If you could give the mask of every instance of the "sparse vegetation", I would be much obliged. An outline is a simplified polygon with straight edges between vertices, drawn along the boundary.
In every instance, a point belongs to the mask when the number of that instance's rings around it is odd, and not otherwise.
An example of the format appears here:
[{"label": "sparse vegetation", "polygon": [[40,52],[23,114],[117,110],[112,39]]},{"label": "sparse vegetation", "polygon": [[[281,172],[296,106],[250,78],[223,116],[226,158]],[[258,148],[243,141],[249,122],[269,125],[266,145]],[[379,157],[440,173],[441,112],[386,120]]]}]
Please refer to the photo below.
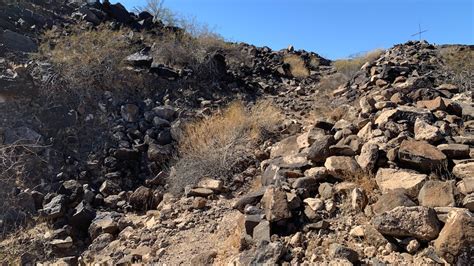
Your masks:
[{"label": "sparse vegetation", "polygon": [[377,49],[372,51],[359,55],[354,56],[348,59],[343,59],[334,61],[334,65],[337,71],[345,75],[347,79],[351,79],[360,69],[365,63],[374,61],[381,56],[384,51],[381,49]]},{"label": "sparse vegetation", "polygon": [[474,49],[469,48],[465,47],[461,48],[457,47],[449,47],[445,48],[442,48],[440,53],[450,77],[452,83],[459,86],[460,90],[465,91],[470,91],[473,89],[474,71]]},{"label": "sparse vegetation", "polygon": [[197,121],[186,126],[184,130],[184,135],[179,146],[181,157],[175,166],[175,172],[172,176],[173,180],[169,182],[172,186],[173,192],[179,192],[187,185],[191,185],[195,183],[203,177],[212,177],[226,180],[230,178],[242,168],[245,164],[245,158],[249,157],[256,145],[281,119],[281,113],[268,101],[263,101],[257,103],[248,109],[240,102],[235,102],[220,113],[214,115],[207,119]]},{"label": "sparse vegetation", "polygon": [[29,209],[25,204],[17,201],[22,199],[14,196],[15,188],[24,187],[28,187],[33,184],[32,180],[28,180],[28,169],[40,166],[34,164],[40,159],[36,151],[44,147],[37,144],[15,143],[16,144],[0,145],[0,198],[3,199],[0,203],[0,229],[2,229],[0,236],[2,236],[9,232],[11,228],[24,225],[25,223],[35,210],[34,209]]},{"label": "sparse vegetation", "polygon": [[101,27],[95,30],[87,30],[78,25],[69,29],[69,34],[65,36],[53,30],[45,32],[39,51],[39,56],[48,60],[53,63],[61,78],[64,79],[70,89],[77,90],[116,90],[133,87],[134,88],[141,87],[142,81],[140,75],[124,68],[124,58],[140,49],[133,44],[127,35],[128,33],[125,29],[117,30],[112,30],[105,27]]},{"label": "sparse vegetation", "polygon": [[160,21],[169,26],[178,26],[179,21],[180,21],[176,13],[174,12],[170,9],[164,6],[165,1],[163,0],[147,0],[145,5],[143,6],[135,7],[135,12],[138,13],[145,11],[149,12],[150,14],[154,16],[154,20]]},{"label": "sparse vegetation", "polygon": [[307,67],[305,62],[301,56],[300,56],[292,54],[288,55],[283,58],[283,62],[290,65],[290,71],[294,77],[300,78],[304,78],[310,75],[310,71]]},{"label": "sparse vegetation", "polygon": [[340,73],[335,74],[323,77],[319,82],[317,86],[317,90],[318,92],[313,109],[311,113],[311,118],[327,118],[332,121],[337,121],[341,119],[345,119],[351,121],[355,118],[350,116],[355,112],[350,112],[351,106],[347,105],[338,106],[334,106],[332,103],[333,98],[332,93],[335,90],[340,86],[347,82],[346,76]]}]

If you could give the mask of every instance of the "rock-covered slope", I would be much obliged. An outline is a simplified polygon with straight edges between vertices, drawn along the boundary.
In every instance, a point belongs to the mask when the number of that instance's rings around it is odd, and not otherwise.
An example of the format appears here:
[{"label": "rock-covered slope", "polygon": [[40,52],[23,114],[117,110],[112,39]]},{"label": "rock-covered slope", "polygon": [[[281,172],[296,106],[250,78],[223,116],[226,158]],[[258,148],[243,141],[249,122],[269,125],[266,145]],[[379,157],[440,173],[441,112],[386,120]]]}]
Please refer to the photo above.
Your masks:
[{"label": "rock-covered slope", "polygon": [[[165,32],[182,30],[162,25],[148,13],[132,14],[119,4],[102,3],[83,4],[79,1],[34,1],[15,3],[0,2],[0,34],[1,158],[3,164],[0,194],[4,203],[0,205],[0,228],[6,232],[0,245],[0,261],[27,263],[37,262],[94,263],[237,264],[323,263],[467,263],[473,260],[474,229],[473,92],[453,82],[441,55],[444,48],[423,42],[410,42],[389,48],[377,60],[366,63],[350,80],[334,88],[323,81],[337,79],[339,74],[329,61],[313,53],[290,48],[277,51],[245,44],[233,44],[231,51],[223,49],[207,53],[200,69],[160,63],[146,39],[158,38]],[[230,181],[222,176],[198,176],[199,183],[187,185],[183,194],[173,195],[168,192],[173,178],[173,165],[180,156],[178,148],[184,127],[190,121],[211,116],[236,98],[250,105],[258,99],[271,99],[286,118],[250,152]],[[41,42],[47,29],[59,36],[70,34],[67,28],[75,25],[94,30],[104,26],[113,30],[126,29],[128,39],[140,49],[129,54],[123,61],[126,70],[146,76],[150,85],[147,91],[93,91],[88,97],[63,91],[51,62],[44,58],[31,56]],[[341,113],[336,115],[314,110],[335,108]],[[471,46],[461,46],[462,51],[473,51]],[[12,230],[13,226],[24,226],[25,230]],[[137,37],[139,32],[148,38]]]}]

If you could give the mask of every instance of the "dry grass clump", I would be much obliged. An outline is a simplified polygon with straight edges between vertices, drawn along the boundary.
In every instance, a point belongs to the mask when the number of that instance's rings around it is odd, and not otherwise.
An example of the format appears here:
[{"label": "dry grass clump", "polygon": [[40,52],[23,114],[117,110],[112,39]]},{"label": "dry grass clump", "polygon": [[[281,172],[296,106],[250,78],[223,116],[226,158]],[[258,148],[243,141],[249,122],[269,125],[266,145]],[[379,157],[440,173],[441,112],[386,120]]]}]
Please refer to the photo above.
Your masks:
[{"label": "dry grass clump", "polygon": [[223,111],[208,118],[190,123],[184,129],[182,140],[179,144],[179,150],[181,157],[176,164],[169,183],[173,192],[178,193],[187,185],[192,185],[204,177],[212,177],[227,181],[236,173],[245,169],[253,150],[266,133],[270,132],[281,120],[281,115],[278,109],[269,101],[260,101],[248,109],[242,102],[235,102],[231,104]]},{"label": "dry grass clump", "polygon": [[461,91],[469,91],[473,90],[474,70],[474,48],[468,47],[454,47],[450,47],[442,48],[440,52],[443,61],[449,74],[452,83],[458,86]]},{"label": "dry grass clump", "polygon": [[361,171],[359,171],[355,173],[348,173],[344,175],[344,180],[347,181],[355,183],[359,188],[363,189],[369,199],[370,202],[377,195],[378,187],[374,174],[369,172]]},{"label": "dry grass clump", "polygon": [[51,229],[44,223],[33,226],[35,227],[16,231],[0,242],[0,262],[4,265],[33,265],[39,260],[48,258],[48,254],[51,249],[44,236],[47,232],[51,232]]},{"label": "dry grass clump", "polygon": [[138,51],[140,47],[134,45],[128,36],[128,32],[124,29],[116,30],[112,30],[106,27],[100,27],[94,30],[84,29],[80,25],[76,25],[66,31],[70,32],[66,35],[53,29],[44,33],[39,49],[39,56],[50,61],[70,89],[101,90],[110,90],[114,91],[126,88],[135,88],[140,87],[141,81],[140,75],[132,72],[124,68],[124,59],[129,55]]},{"label": "dry grass clump", "polygon": [[304,78],[310,75],[310,71],[307,67],[305,62],[301,56],[290,54],[291,55],[287,55],[283,58],[283,62],[290,65],[290,71],[293,76],[299,78]]},{"label": "dry grass clump", "polygon": [[155,60],[166,65],[182,68],[183,67],[188,67],[195,69],[204,62],[208,54],[215,51],[222,51],[231,50],[232,46],[224,41],[222,37],[211,32],[202,32],[194,36],[185,32],[170,32],[151,40],[155,43],[152,54]]},{"label": "dry grass clump", "polygon": [[337,71],[344,74],[348,78],[346,79],[351,79],[360,69],[364,64],[368,62],[372,62],[378,59],[382,54],[385,51],[381,49],[377,49],[372,51],[371,51],[364,54],[353,57],[353,58],[337,60],[333,62],[333,64]]},{"label": "dry grass clump", "polygon": [[335,90],[340,86],[347,82],[346,76],[340,73],[336,73],[336,74],[325,76],[320,80],[316,88],[318,92],[315,98],[315,104],[313,105],[313,109],[310,115],[311,119],[318,119],[322,118],[329,119],[333,121],[337,121],[343,118],[350,121],[352,118],[352,114],[350,106],[337,106],[335,107],[332,103],[333,98],[332,93]]}]

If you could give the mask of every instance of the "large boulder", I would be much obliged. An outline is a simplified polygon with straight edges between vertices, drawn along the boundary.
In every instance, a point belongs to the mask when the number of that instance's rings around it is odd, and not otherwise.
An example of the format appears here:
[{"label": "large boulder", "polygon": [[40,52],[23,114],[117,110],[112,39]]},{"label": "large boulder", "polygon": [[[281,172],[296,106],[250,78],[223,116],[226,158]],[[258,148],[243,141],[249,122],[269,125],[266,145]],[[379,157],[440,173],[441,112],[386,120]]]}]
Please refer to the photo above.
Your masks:
[{"label": "large boulder", "polygon": [[376,180],[377,184],[382,191],[383,192],[387,192],[392,190],[403,189],[406,191],[407,195],[411,196],[412,198],[416,198],[427,177],[425,174],[421,174],[414,171],[403,169],[380,168],[377,172],[376,176]]},{"label": "large boulder", "polygon": [[119,224],[118,222],[121,217],[121,215],[117,213],[113,212],[102,212],[98,213],[90,225],[88,231],[90,236],[92,240],[98,236],[102,234],[107,233],[113,235],[119,234]]},{"label": "large boulder", "polygon": [[307,157],[309,160],[315,163],[321,163],[325,161],[328,156],[330,156],[330,146],[334,144],[335,142],[333,136],[327,135],[323,136],[322,136],[313,142],[309,149]]},{"label": "large boulder", "polygon": [[[434,242],[434,247],[437,254],[445,259],[449,263],[453,264],[457,262],[460,265],[467,265],[473,262],[469,261],[469,253],[472,260],[472,248],[474,245],[474,217],[469,211],[457,210],[449,213],[445,224],[438,237]],[[456,261],[464,252],[468,256],[462,256],[468,259],[463,261]]]},{"label": "large boulder", "polygon": [[419,118],[427,121],[431,121],[433,117],[430,111],[424,109],[407,106],[400,106],[395,109],[383,111],[377,118],[375,121],[375,125],[377,125],[382,128],[387,122],[392,121],[407,120],[410,124],[414,124],[417,118]]},{"label": "large boulder", "polygon": [[430,172],[434,170],[442,170],[446,167],[447,159],[446,155],[440,151],[435,147],[424,141],[408,140],[404,140],[401,144],[398,153],[398,157],[401,164],[411,168],[419,170],[423,172]]},{"label": "large boulder", "polygon": [[255,205],[261,200],[263,196],[266,191],[266,187],[262,187],[262,188],[244,195],[241,197],[234,203],[233,208],[237,209],[238,210],[242,213],[244,213],[244,210],[247,205]]},{"label": "large boulder", "polygon": [[441,140],[442,138],[443,137],[439,128],[430,124],[428,122],[418,118],[415,122],[414,128],[415,138],[417,140],[423,140],[432,143]]},{"label": "large boulder", "polygon": [[464,179],[468,179],[474,177],[474,162],[466,162],[468,163],[463,163],[455,165],[452,172],[457,178]]},{"label": "large boulder", "polygon": [[452,143],[450,144],[441,144],[437,146],[437,149],[444,153],[449,159],[462,159],[469,158],[470,150],[470,149],[469,145],[461,144],[456,144]]},{"label": "large boulder", "polygon": [[265,211],[265,215],[267,220],[271,222],[277,221],[289,218],[291,217],[291,213],[288,204],[287,199],[287,195],[285,191],[279,188],[273,186],[269,186],[266,190],[261,200],[262,205]]},{"label": "large boulder", "polygon": [[416,206],[417,207],[398,207],[390,211],[377,215],[372,219],[372,223],[377,230],[382,234],[399,238],[410,237],[414,237],[422,241],[430,241],[437,238],[440,230],[440,226],[435,212],[432,208]]},{"label": "large boulder", "polygon": [[291,136],[289,137],[284,139],[277,143],[272,146],[270,153],[270,158],[274,158],[284,156],[295,154],[299,153],[300,149],[300,148],[297,142],[297,136]]},{"label": "large boulder", "polygon": [[404,192],[404,190],[391,190],[386,193],[382,194],[375,203],[371,206],[373,213],[377,214],[381,214],[385,212],[390,211],[397,207],[402,206],[408,207],[417,206]]},{"label": "large boulder", "polygon": [[418,201],[421,206],[432,207],[436,207],[455,206],[454,191],[454,186],[453,182],[447,182],[441,181],[431,180],[426,182],[425,182],[418,195]]},{"label": "large boulder", "polygon": [[46,219],[53,219],[61,217],[65,212],[67,201],[67,197],[64,195],[58,195],[51,199],[51,201],[44,205],[42,210],[40,210],[40,215]]},{"label": "large boulder", "polygon": [[161,200],[161,194],[157,192],[158,193],[154,193],[152,189],[142,186],[138,188],[130,195],[129,200],[131,206],[133,207],[137,210],[145,210],[154,209],[158,205]]},{"label": "large boulder", "polygon": [[0,46],[4,45],[3,46],[8,49],[11,50],[23,52],[35,52],[37,49],[37,44],[29,37],[10,30],[0,30]]},{"label": "large boulder", "polygon": [[379,155],[379,149],[378,145],[373,143],[367,142],[362,147],[360,155],[357,157],[357,161],[361,168],[366,171],[372,172],[375,168]]},{"label": "large boulder", "polygon": [[362,170],[356,160],[352,157],[346,156],[332,156],[328,158],[327,158],[324,165],[330,174],[335,177],[338,178],[344,179],[347,175],[352,175],[357,173],[358,172]]}]

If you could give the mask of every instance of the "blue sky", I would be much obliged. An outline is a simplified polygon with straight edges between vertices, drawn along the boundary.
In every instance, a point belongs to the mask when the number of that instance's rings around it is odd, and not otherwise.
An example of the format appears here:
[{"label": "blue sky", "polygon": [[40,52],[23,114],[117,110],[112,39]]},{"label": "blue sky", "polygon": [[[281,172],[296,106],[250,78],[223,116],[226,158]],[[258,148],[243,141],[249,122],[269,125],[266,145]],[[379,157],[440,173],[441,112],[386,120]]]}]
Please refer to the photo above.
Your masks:
[{"label": "blue sky", "polygon": [[[268,46],[275,50],[285,48],[291,44],[297,49],[312,51],[331,59],[343,58],[353,54],[367,51],[378,48],[388,48],[396,44],[419,38],[409,36],[418,31],[419,24],[429,31],[421,36],[430,42],[438,44],[455,43],[474,44],[474,0],[466,0],[329,0],[165,0],[165,6],[186,17],[194,17],[200,22],[205,23],[229,40],[246,42],[259,46]],[[130,10],[135,6],[143,5],[146,0],[122,0],[121,2]]]}]

